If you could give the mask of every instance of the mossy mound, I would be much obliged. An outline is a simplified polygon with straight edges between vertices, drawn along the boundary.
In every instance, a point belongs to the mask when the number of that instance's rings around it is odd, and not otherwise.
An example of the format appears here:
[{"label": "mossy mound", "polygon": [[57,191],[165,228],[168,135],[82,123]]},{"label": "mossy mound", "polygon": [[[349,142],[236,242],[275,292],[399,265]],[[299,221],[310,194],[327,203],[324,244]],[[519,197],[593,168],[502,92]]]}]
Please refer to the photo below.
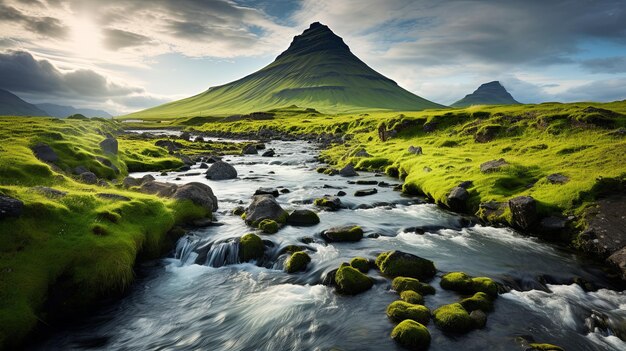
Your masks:
[{"label": "mossy mound", "polygon": [[409,303],[405,301],[398,300],[391,303],[387,308],[386,312],[388,317],[394,321],[399,322],[404,320],[409,319],[416,321],[422,324],[427,324],[430,319],[430,310],[426,307],[422,305]]},{"label": "mossy mound", "polygon": [[335,280],[339,292],[344,294],[355,295],[368,290],[373,286],[373,282],[371,278],[358,270],[348,265],[340,267],[337,271],[335,276]]},{"label": "mossy mound", "polygon": [[367,273],[370,269],[370,265],[369,260],[363,257],[355,257],[350,261],[350,265],[354,268],[358,269],[359,271],[363,273]]},{"label": "mossy mound", "polygon": [[299,251],[293,253],[285,263],[285,269],[287,273],[293,273],[306,270],[308,264],[311,260],[310,256],[305,252]]},{"label": "mossy mound", "polygon": [[532,349],[530,350],[545,351],[564,351],[564,349],[558,346],[552,344],[542,343],[532,343],[528,346]]},{"label": "mossy mound", "polygon": [[471,297],[463,299],[459,302],[463,307],[466,311],[471,312],[475,310],[481,310],[485,312],[491,311],[493,308],[493,304],[492,300],[490,296],[483,292],[478,292]]},{"label": "mossy mound", "polygon": [[473,329],[474,325],[473,321],[468,313],[461,304],[457,303],[446,305],[444,305],[433,311],[433,319],[436,325],[443,330],[448,332],[463,333],[469,332]]},{"label": "mossy mound", "polygon": [[441,287],[447,290],[451,290],[466,294],[473,294],[477,292],[483,292],[492,297],[497,297],[498,291],[498,286],[492,279],[485,277],[478,277],[474,278],[462,272],[452,272],[444,275],[440,283]]},{"label": "mossy mound", "polygon": [[395,277],[392,282],[392,289],[399,293],[408,290],[412,290],[419,293],[423,295],[435,294],[435,289],[431,285],[424,283],[420,282],[418,279],[406,277]]},{"label": "mossy mound", "polygon": [[262,258],[264,253],[264,245],[261,238],[255,234],[247,234],[240,238],[239,249],[239,254],[241,262],[245,262]]},{"label": "mossy mound", "polygon": [[361,240],[363,236],[363,229],[359,226],[343,226],[339,227],[335,227],[328,229],[322,233],[322,237],[327,241],[332,242],[355,242]]},{"label": "mossy mound", "polygon": [[262,230],[265,234],[273,234],[277,232],[279,228],[279,224],[275,221],[270,219],[264,219],[259,223],[258,228]]},{"label": "mossy mound", "polygon": [[435,275],[436,271],[434,264],[432,261],[407,253],[400,251],[388,251],[380,254],[376,260],[376,264],[384,275],[391,277],[408,277],[420,279],[430,279]]},{"label": "mossy mound", "polygon": [[404,301],[412,304],[416,304],[420,305],[424,304],[424,300],[422,295],[412,290],[405,290],[400,293],[400,298]]},{"label": "mossy mound", "polygon": [[428,329],[424,325],[412,320],[408,319],[401,322],[392,330],[391,337],[393,340],[405,348],[419,351],[428,349],[431,339]]}]

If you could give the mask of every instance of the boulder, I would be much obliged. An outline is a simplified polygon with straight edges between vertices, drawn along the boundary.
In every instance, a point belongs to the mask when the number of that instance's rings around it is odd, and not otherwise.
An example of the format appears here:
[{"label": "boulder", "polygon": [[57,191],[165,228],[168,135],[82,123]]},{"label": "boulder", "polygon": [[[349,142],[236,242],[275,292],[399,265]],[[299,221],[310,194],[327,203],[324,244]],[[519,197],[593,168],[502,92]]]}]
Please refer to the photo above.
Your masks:
[{"label": "boulder", "polygon": [[96,175],[92,172],[85,172],[81,174],[80,175],[79,177],[82,182],[88,184],[96,184],[98,181],[98,179]]},{"label": "boulder", "polygon": [[368,189],[362,189],[355,191],[354,196],[359,197],[367,196],[375,194],[379,191],[376,190],[378,189],[372,188]]},{"label": "boulder", "polygon": [[266,151],[260,156],[265,157],[271,157],[275,156],[275,151],[272,149],[270,149]]},{"label": "boulder", "polygon": [[49,145],[42,143],[38,143],[31,148],[35,156],[41,161],[49,163],[53,163],[59,160],[58,156],[55,152]]},{"label": "boulder", "polygon": [[118,152],[118,142],[115,138],[111,137],[108,137],[99,143],[100,147],[101,148],[103,152],[111,154],[117,154]]},{"label": "boulder", "polygon": [[536,208],[536,203],[535,199],[529,196],[520,196],[509,200],[509,206],[511,213],[512,220],[512,224],[524,230],[528,230],[536,226],[538,222],[538,216]]},{"label": "boulder", "polygon": [[311,226],[320,223],[319,216],[314,212],[310,210],[303,209],[301,210],[295,210],[291,213],[287,219],[287,223],[294,226]]},{"label": "boulder", "polygon": [[477,292],[473,296],[464,299],[459,302],[463,307],[466,311],[470,312],[478,310],[485,312],[491,311],[493,308],[493,302],[490,296],[483,292]]},{"label": "boulder", "polygon": [[470,313],[470,317],[474,323],[474,327],[478,329],[483,329],[486,324],[487,320],[487,316],[486,313],[481,310],[475,310]]},{"label": "boulder", "polygon": [[569,180],[570,179],[566,176],[558,173],[554,173],[547,176],[547,179],[550,183],[555,184],[564,184],[568,182]]},{"label": "boulder", "polygon": [[258,228],[262,230],[264,234],[275,234],[279,229],[279,225],[276,221],[269,219],[264,219],[258,224]]},{"label": "boulder", "polygon": [[400,293],[400,299],[404,301],[413,304],[423,305],[424,303],[424,299],[422,295],[412,290],[405,290]]},{"label": "boulder", "polygon": [[354,257],[350,262],[350,266],[357,269],[361,272],[363,273],[367,273],[370,269],[370,264],[369,260],[363,257]]},{"label": "boulder", "polygon": [[205,184],[197,182],[191,182],[177,187],[171,197],[178,200],[191,200],[193,203],[206,209],[208,213],[215,212],[218,208],[218,201],[211,188],[211,187]]},{"label": "boulder", "polygon": [[427,328],[423,325],[411,319],[408,319],[401,322],[392,330],[391,337],[394,341],[403,347],[410,350],[427,350],[431,341],[431,337]]},{"label": "boulder", "polygon": [[376,260],[376,264],[384,275],[391,277],[408,277],[420,279],[430,279],[435,275],[436,270],[433,262],[412,254],[396,250],[380,253]]},{"label": "boulder", "polygon": [[471,331],[474,327],[474,322],[467,311],[458,303],[452,303],[454,304],[444,305],[438,308],[433,311],[433,319],[436,325],[441,329],[447,332],[460,333],[465,333]]},{"label": "boulder", "polygon": [[502,166],[508,165],[508,161],[507,163],[503,158],[499,158],[501,159],[488,161],[480,165],[480,171],[483,173],[487,173],[499,171]]},{"label": "boulder", "polygon": [[398,322],[409,319],[418,322],[422,324],[427,324],[430,319],[430,310],[426,307],[422,305],[414,304],[399,300],[393,302],[387,307],[386,312],[387,316],[393,321]]},{"label": "boulder", "polygon": [[619,272],[621,273],[621,278],[626,281],[626,247],[623,248],[615,252],[607,258],[607,262],[612,266]]},{"label": "boulder", "polygon": [[238,206],[234,208],[233,209],[231,212],[233,215],[240,216],[245,213],[245,208],[242,206]]},{"label": "boulder", "polygon": [[259,154],[255,145],[250,144],[248,145],[247,145],[243,148],[242,153],[244,155],[248,155]]},{"label": "boulder", "polygon": [[237,172],[235,168],[231,165],[223,161],[219,161],[212,164],[209,168],[206,173],[206,178],[212,180],[222,180],[233,179],[237,178]]},{"label": "boulder", "polygon": [[353,165],[350,163],[344,167],[339,171],[339,175],[343,176],[344,177],[351,177],[358,176],[358,174],[355,170]]},{"label": "boulder", "polygon": [[329,196],[325,196],[314,200],[314,204],[317,206],[322,207],[328,210],[333,211],[339,210],[341,207],[341,201],[338,197],[334,196]]},{"label": "boulder", "polygon": [[370,289],[373,285],[372,279],[358,270],[348,265],[346,265],[339,268],[335,274],[335,281],[337,289],[340,293],[351,295],[355,295],[361,293]]},{"label": "boulder", "polygon": [[254,234],[247,234],[240,238],[239,245],[239,255],[240,261],[245,262],[252,260],[257,260],[263,257],[264,253],[265,247],[261,238]]},{"label": "boulder", "polygon": [[326,230],[322,233],[322,237],[329,242],[353,242],[360,241],[363,236],[363,229],[359,226],[341,226],[339,227],[334,227]]},{"label": "boulder", "polygon": [[337,192],[336,196],[343,197],[341,196],[345,196],[348,194],[344,191],[341,191],[341,190]]},{"label": "boulder", "polygon": [[199,166],[200,169],[208,169],[209,167],[207,163],[203,162],[201,162]]},{"label": "boulder", "polygon": [[11,217],[19,217],[22,213],[24,205],[22,201],[9,196],[4,195],[0,195],[0,220]]},{"label": "boulder", "polygon": [[278,197],[280,194],[278,190],[274,188],[262,187],[260,188],[259,188],[255,191],[254,195],[271,195],[275,197]]},{"label": "boulder", "polygon": [[154,177],[148,174],[149,175],[146,175],[141,178],[136,178],[128,176],[129,177],[124,178],[123,182],[122,183],[123,187],[127,188],[132,187],[139,186],[147,182],[154,181],[155,179]]},{"label": "boulder", "polygon": [[392,289],[399,293],[406,291],[414,291],[422,295],[435,294],[435,289],[431,285],[421,282],[417,279],[408,277],[395,277],[392,282]]},{"label": "boulder", "polygon": [[154,181],[149,181],[141,184],[140,191],[144,193],[157,195],[164,197],[171,197],[176,192],[177,186],[176,184],[167,183]]},{"label": "boulder", "polygon": [[169,140],[159,140],[155,142],[155,146],[160,147],[167,149],[168,149],[169,152],[173,152],[177,150],[182,149],[184,146],[180,143]]},{"label": "boulder", "polygon": [[256,195],[252,197],[252,201],[244,213],[246,223],[254,227],[257,227],[259,223],[265,219],[270,219],[282,224],[285,223],[288,217],[288,213],[279,205],[273,196],[269,195]]},{"label": "boulder", "polygon": [[467,190],[463,187],[457,186],[451,190],[447,197],[447,203],[448,207],[454,211],[464,211],[466,208],[466,203],[469,198],[469,194]]},{"label": "boulder", "polygon": [[417,155],[421,155],[423,152],[422,153],[422,148],[420,146],[414,147],[416,146],[410,146],[407,151],[411,154]]},{"label": "boulder", "polygon": [[311,260],[310,256],[306,253],[302,251],[299,251],[292,254],[285,263],[285,271],[288,273],[293,273],[306,270],[308,264]]},{"label": "boulder", "polygon": [[440,283],[441,287],[447,290],[452,290],[464,294],[474,294],[478,292],[483,292],[493,298],[498,296],[498,286],[492,279],[485,277],[478,277],[474,278],[462,272],[451,272],[442,276],[441,282]]}]

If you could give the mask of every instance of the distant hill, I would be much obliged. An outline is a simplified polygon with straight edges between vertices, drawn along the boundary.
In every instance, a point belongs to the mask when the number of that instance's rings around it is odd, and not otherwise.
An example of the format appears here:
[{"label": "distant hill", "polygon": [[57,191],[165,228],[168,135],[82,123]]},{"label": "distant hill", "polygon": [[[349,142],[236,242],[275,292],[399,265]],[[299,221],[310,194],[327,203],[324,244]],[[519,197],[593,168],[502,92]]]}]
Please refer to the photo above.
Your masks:
[{"label": "distant hill", "polygon": [[49,103],[43,103],[34,105],[47,113],[48,115],[59,118],[64,118],[76,114],[81,114],[87,117],[97,117],[110,118],[113,116],[107,112],[103,110],[90,109],[86,108],[76,108],[72,106],[68,106],[60,105]]},{"label": "distant hill", "polygon": [[39,108],[35,105],[29,103],[23,100],[16,95],[6,90],[0,89],[0,115],[11,116],[48,116],[48,113]]},{"label": "distant hill", "polygon": [[258,71],[238,80],[221,86],[213,87],[201,94],[121,117],[131,119],[162,119],[195,116],[220,116],[270,110],[295,105],[300,107],[313,108],[323,113],[351,112],[369,110],[419,110],[444,107],[420,97],[400,87],[392,80],[375,71],[354,55],[340,37],[336,35],[326,26],[316,22],[301,34],[295,37],[288,49],[279,55],[274,62]]},{"label": "distant hill", "polygon": [[473,105],[510,105],[519,104],[501,84],[499,81],[493,81],[488,83],[483,84],[471,94],[466,95],[464,98],[451,105],[453,107],[465,107]]}]

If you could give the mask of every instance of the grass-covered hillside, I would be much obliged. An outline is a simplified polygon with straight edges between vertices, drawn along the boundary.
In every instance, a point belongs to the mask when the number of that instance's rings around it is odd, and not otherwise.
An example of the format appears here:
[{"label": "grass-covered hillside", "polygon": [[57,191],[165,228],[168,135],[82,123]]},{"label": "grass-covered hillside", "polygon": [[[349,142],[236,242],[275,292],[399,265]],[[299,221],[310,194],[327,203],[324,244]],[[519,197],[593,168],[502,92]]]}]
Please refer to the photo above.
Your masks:
[{"label": "grass-covered hillside", "polygon": [[[206,210],[187,200],[181,201],[158,197],[122,187],[120,183],[129,170],[148,169],[160,170],[183,166],[180,159],[169,155],[167,150],[154,146],[154,141],[118,137],[119,149],[116,153],[103,151],[100,143],[110,135],[116,135],[119,124],[102,120],[85,120],[14,117],[0,117],[0,200],[15,199],[24,203],[18,213],[0,213],[0,349],[10,349],[21,341],[39,322],[50,323],[56,318],[70,315],[104,296],[112,296],[122,291],[133,280],[133,266],[138,256],[154,257],[160,255],[163,249],[171,247],[175,239],[170,231],[177,223],[209,215]],[[76,175],[81,168],[94,174],[98,180],[96,184],[89,177]],[[56,159],[43,149],[40,145],[47,145],[56,154]],[[40,151],[39,158],[48,159],[47,163],[36,157],[33,149]]]}]

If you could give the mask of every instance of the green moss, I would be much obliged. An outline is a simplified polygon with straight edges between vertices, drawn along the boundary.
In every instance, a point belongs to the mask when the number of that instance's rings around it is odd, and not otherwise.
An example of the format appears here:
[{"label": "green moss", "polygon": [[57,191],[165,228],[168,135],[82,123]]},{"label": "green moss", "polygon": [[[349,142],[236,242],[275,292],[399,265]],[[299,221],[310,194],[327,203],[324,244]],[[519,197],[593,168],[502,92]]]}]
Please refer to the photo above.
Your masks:
[{"label": "green moss", "polygon": [[391,338],[396,342],[405,348],[412,350],[425,350],[429,347],[431,339],[429,331],[424,325],[412,320],[404,320],[397,325],[392,331]]},{"label": "green moss", "polygon": [[368,290],[372,287],[373,283],[372,279],[358,270],[348,265],[342,266],[337,270],[335,277],[335,281],[337,285],[339,292],[350,295],[355,295],[363,292]]},{"label": "green moss", "polygon": [[493,308],[493,304],[492,300],[490,296],[483,292],[478,292],[471,297],[467,298],[460,301],[460,303],[466,311],[471,312],[475,310],[481,310],[484,312],[490,312]]},{"label": "green moss", "polygon": [[376,263],[382,273],[387,276],[392,277],[407,277],[421,279],[428,279],[434,276],[436,271],[433,261],[399,251],[382,252],[376,259]]},{"label": "green moss", "polygon": [[367,170],[371,171],[378,170],[383,170],[387,166],[393,163],[389,159],[382,157],[372,157],[370,158],[366,158],[359,161],[356,166],[357,169]]},{"label": "green moss", "polygon": [[472,294],[478,292],[483,292],[487,294],[491,297],[497,297],[498,291],[498,286],[492,279],[485,277],[479,277],[473,278],[462,272],[452,272],[444,275],[441,280],[440,284],[442,288],[459,292],[465,294]]},{"label": "green moss", "polygon": [[359,271],[363,273],[367,273],[370,269],[370,265],[369,260],[363,257],[355,257],[350,261],[350,265],[354,268],[358,269]]},{"label": "green moss", "polygon": [[408,302],[408,303],[421,305],[424,304],[424,300],[422,295],[414,291],[410,290],[405,290],[400,293],[400,296],[401,300]]},{"label": "green moss", "polygon": [[264,219],[258,224],[258,228],[262,230],[265,234],[273,234],[279,231],[279,226],[277,222],[273,220],[269,219]]},{"label": "green moss", "polygon": [[363,229],[359,226],[348,226],[344,227],[338,227],[327,230],[323,233],[324,237],[328,240],[336,242],[355,242],[361,240],[363,236]]},{"label": "green moss", "polygon": [[409,303],[404,301],[393,301],[387,308],[386,313],[389,318],[396,322],[400,322],[404,320],[409,319],[413,320],[422,324],[427,324],[430,319],[430,310],[426,307],[422,305]]},{"label": "green moss", "polygon": [[399,293],[404,291],[409,290],[415,291],[423,295],[435,294],[435,289],[428,284],[420,282],[418,279],[406,277],[395,277],[392,282],[392,289]]},{"label": "green moss", "polygon": [[262,258],[264,253],[264,245],[261,238],[257,235],[253,234],[247,234],[240,238],[239,249],[239,254],[241,262],[246,262],[252,260],[256,260]]},{"label": "green moss", "polygon": [[433,311],[433,319],[436,325],[444,331],[458,333],[466,333],[473,329],[473,322],[468,313],[461,304],[457,303],[446,305],[444,305]]},{"label": "green moss", "polygon": [[542,343],[532,343],[528,346],[533,350],[544,351],[564,351],[564,349],[558,346],[552,344]]},{"label": "green moss", "polygon": [[293,253],[285,263],[285,269],[287,273],[293,273],[306,270],[307,265],[311,260],[310,256],[306,253],[302,251],[298,251]]}]

